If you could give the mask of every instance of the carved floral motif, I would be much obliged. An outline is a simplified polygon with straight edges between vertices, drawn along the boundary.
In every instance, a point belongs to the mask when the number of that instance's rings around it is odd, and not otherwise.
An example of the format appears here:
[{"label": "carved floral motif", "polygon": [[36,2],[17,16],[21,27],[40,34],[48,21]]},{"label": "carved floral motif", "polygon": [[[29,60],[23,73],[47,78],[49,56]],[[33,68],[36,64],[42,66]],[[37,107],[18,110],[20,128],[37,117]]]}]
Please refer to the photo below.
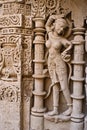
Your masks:
[{"label": "carved floral motif", "polygon": [[33,17],[37,17],[37,16],[41,17],[45,17],[45,13],[46,9],[45,4],[45,0],[32,0],[31,9],[31,13]]},{"label": "carved floral motif", "polygon": [[[20,91],[17,85],[8,85],[4,84],[0,86],[0,100],[4,100],[10,102],[18,102],[20,98]],[[5,86],[4,87],[4,85],[5,85]]]}]

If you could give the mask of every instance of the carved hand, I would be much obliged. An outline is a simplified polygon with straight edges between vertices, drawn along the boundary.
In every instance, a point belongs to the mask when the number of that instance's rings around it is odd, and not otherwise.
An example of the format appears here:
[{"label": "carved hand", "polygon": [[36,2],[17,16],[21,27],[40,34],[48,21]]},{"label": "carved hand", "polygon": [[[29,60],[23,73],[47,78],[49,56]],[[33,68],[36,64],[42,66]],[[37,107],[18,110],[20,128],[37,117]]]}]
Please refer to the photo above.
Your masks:
[{"label": "carved hand", "polygon": [[72,59],[71,58],[70,54],[67,54],[67,51],[63,51],[61,54],[62,59],[66,62],[68,62]]}]

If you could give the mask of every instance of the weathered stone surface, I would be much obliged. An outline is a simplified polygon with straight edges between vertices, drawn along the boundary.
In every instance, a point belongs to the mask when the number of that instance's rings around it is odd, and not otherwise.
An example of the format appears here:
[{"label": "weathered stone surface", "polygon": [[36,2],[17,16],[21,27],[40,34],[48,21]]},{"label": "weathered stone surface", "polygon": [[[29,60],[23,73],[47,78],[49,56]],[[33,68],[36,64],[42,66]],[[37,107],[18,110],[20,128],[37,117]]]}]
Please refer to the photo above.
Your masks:
[{"label": "weathered stone surface", "polygon": [[87,0],[24,0],[0,0],[0,130],[87,130],[87,6]]}]

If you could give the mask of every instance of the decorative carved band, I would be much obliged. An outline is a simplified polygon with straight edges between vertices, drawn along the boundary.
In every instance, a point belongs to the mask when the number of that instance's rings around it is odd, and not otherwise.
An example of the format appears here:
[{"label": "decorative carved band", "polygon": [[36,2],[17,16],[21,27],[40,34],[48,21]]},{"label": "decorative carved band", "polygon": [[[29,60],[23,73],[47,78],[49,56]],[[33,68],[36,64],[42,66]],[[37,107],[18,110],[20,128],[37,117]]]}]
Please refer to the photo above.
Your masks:
[{"label": "decorative carved band", "polygon": [[0,0],[0,4],[10,2],[24,2],[24,0]]},{"label": "decorative carved band", "polygon": [[[16,43],[14,44],[18,43],[21,39],[21,35],[0,35],[0,44],[7,43],[13,43],[11,44]],[[19,44],[20,44],[21,43],[19,43]]]},{"label": "decorative carved band", "polygon": [[21,14],[17,14],[15,15],[0,15],[0,28],[9,27],[22,27],[23,23],[22,24],[23,19],[22,21],[22,15]]},{"label": "decorative carved band", "polygon": [[20,34],[30,35],[31,37],[32,33],[32,29],[25,28],[27,29],[23,28],[4,28],[0,30],[0,34],[2,35],[5,34],[3,35],[7,34],[5,35],[10,34],[17,34],[15,35]]}]

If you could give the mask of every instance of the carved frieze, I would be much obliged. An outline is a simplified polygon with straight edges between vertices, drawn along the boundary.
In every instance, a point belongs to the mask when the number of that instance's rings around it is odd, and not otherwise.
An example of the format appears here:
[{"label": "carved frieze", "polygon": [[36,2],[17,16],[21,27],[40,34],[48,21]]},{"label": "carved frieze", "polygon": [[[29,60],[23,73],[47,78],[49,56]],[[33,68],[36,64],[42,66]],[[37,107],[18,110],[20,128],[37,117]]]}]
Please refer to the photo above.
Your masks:
[{"label": "carved frieze", "polygon": [[0,35],[0,47],[1,45],[1,44],[6,43],[10,43],[14,44],[15,42],[15,44],[19,43],[20,45],[21,35]]},{"label": "carved frieze", "polygon": [[31,13],[31,4],[15,3],[16,2],[12,3],[4,3],[2,6],[2,14],[6,15],[7,14],[23,14],[30,15]]},{"label": "carved frieze", "polygon": [[[32,29],[25,28],[27,29],[23,28],[4,28],[0,30],[0,34],[3,35],[4,33],[4,35],[8,34],[9,35],[13,34],[12,35],[16,34],[16,35],[20,34],[25,35],[32,35]],[[3,37],[5,36],[1,36]]]},{"label": "carved frieze", "polygon": [[24,2],[24,0],[0,0],[0,4],[10,2]]},{"label": "carved frieze", "polygon": [[22,15],[20,14],[15,14],[17,15],[13,14],[15,15],[0,15],[0,28],[11,27],[22,27],[23,25]]}]

